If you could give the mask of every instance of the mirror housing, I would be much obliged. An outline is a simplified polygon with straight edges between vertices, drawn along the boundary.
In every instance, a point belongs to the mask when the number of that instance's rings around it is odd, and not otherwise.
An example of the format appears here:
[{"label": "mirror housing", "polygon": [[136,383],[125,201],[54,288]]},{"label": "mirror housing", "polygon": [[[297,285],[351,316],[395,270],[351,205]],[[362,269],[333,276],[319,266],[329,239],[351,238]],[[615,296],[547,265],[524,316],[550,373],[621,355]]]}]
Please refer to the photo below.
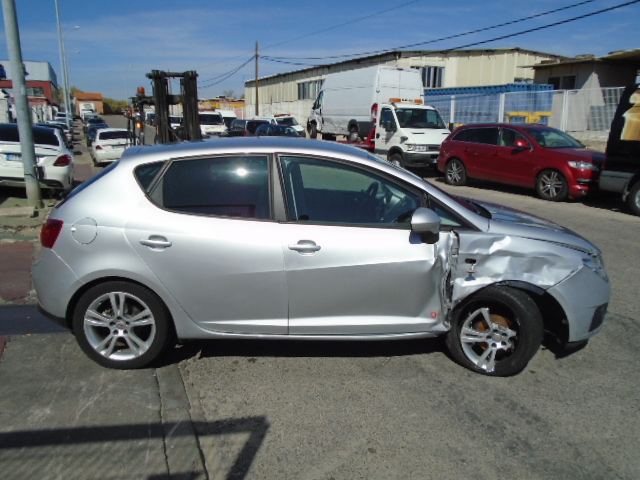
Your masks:
[{"label": "mirror housing", "polygon": [[440,218],[434,211],[424,207],[420,207],[415,210],[411,218],[411,230],[419,235],[424,242],[428,244],[434,244],[439,240]]},{"label": "mirror housing", "polygon": [[527,141],[522,139],[516,139],[514,143],[514,148],[519,149],[529,149],[529,145]]}]

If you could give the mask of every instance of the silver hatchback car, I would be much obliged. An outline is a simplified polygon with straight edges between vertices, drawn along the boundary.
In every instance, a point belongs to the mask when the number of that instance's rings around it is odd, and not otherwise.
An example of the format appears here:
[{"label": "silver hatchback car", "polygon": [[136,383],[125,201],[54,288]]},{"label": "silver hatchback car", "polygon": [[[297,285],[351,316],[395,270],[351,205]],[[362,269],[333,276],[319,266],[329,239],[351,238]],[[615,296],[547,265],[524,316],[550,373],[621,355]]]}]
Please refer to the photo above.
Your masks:
[{"label": "silver hatchback car", "polygon": [[414,339],[444,335],[453,358],[467,368],[487,375],[508,376],[523,370],[540,347],[545,330],[554,334],[564,343],[583,343],[602,328],[610,295],[610,286],[598,248],[580,236],[551,222],[497,205],[485,205],[453,197],[420,178],[356,148],[328,142],[275,137],[269,138],[231,138],[220,141],[129,148],[120,160],[80,186],[55,208],[41,231],[42,251],[32,270],[41,310],[73,330],[84,353],[103,366],[122,369],[146,366],[177,341],[185,339],[227,338],[355,340]]}]

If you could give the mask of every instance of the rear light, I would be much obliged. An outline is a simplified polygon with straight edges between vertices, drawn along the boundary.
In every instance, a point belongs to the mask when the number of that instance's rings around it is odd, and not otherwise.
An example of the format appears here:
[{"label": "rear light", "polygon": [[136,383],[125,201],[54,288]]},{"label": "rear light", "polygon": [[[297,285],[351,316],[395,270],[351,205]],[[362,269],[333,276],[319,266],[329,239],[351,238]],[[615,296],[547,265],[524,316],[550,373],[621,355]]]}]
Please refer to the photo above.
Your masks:
[{"label": "rear light", "polygon": [[99,145],[98,145],[94,148],[97,150],[103,150],[103,147]]},{"label": "rear light", "polygon": [[378,104],[376,103],[372,105],[371,110],[371,119],[374,123],[375,122],[377,118],[378,108]]},{"label": "rear light", "polygon": [[40,242],[43,247],[52,249],[62,229],[63,225],[63,221],[54,219],[50,219],[42,226],[40,234]]},{"label": "rear light", "polygon": [[71,157],[67,155],[63,155],[56,160],[53,165],[58,167],[62,167],[70,165],[71,161]]}]

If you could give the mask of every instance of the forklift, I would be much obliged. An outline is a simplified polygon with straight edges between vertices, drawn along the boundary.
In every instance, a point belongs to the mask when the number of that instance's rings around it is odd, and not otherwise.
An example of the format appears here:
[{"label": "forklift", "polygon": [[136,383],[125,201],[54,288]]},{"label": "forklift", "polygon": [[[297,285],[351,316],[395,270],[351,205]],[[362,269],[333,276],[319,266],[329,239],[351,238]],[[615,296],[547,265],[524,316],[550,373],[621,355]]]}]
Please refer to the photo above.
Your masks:
[{"label": "forklift", "polygon": [[[156,114],[155,121],[156,130],[155,143],[160,144],[170,143],[188,140],[202,140],[198,114],[197,74],[194,70],[181,73],[154,70],[146,77],[151,79],[153,88],[153,96],[146,96],[144,87],[139,87],[136,96],[130,98],[133,106],[133,114],[129,117],[127,128],[137,144],[144,145],[145,106],[154,105]],[[183,105],[183,122],[181,126],[175,129],[171,128],[169,120],[169,106],[179,104]],[[169,78],[180,78],[181,93],[177,95],[169,94]]]}]

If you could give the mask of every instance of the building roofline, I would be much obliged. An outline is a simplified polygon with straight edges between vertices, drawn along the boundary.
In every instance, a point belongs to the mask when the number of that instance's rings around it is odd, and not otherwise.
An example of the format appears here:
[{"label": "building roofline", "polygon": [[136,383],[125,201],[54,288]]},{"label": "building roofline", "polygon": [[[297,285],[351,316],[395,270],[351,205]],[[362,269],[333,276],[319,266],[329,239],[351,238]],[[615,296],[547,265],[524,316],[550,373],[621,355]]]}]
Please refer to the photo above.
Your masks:
[{"label": "building roofline", "polygon": [[[361,63],[365,64],[369,62],[373,65],[377,64],[371,60],[392,57],[396,59],[422,56],[437,55],[445,55],[453,53],[509,52],[513,51],[527,53],[532,53],[538,55],[552,57],[556,59],[566,59],[569,57],[549,53],[515,47],[505,47],[503,48],[486,48],[464,49],[417,50],[394,50],[378,54],[361,57],[357,57],[334,63],[318,65],[288,72],[261,77],[258,80],[268,80],[279,77],[294,74],[320,69],[355,63]],[[245,87],[249,84],[255,83],[256,78],[245,81]]]}]

